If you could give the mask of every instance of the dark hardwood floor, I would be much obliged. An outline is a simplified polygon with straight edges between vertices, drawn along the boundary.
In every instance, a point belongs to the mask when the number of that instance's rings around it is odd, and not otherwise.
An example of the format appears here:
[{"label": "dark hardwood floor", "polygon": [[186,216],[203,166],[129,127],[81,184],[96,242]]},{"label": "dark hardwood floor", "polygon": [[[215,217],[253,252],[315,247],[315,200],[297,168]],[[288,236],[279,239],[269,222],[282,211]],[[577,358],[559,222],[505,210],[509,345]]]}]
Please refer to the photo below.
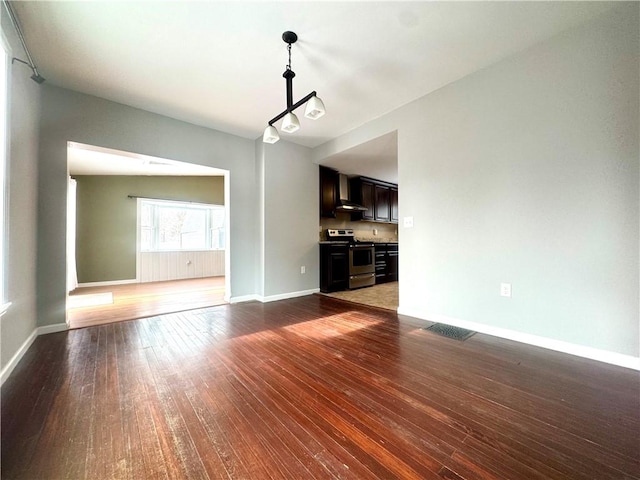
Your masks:
[{"label": "dark hardwood floor", "polygon": [[114,303],[67,309],[67,317],[69,328],[80,328],[148,317],[224,304],[225,286],[225,276],[219,276],[156,282],[127,284],[96,287],[81,287],[74,290],[70,295],[70,299],[84,295],[111,293]]},{"label": "dark hardwood floor", "polygon": [[227,305],[40,336],[2,388],[2,479],[151,479],[155,478],[304,479],[621,479],[640,478],[640,381],[638,372],[478,334],[463,342],[447,339],[421,329],[424,323],[386,311],[358,306],[317,295],[277,302]]}]

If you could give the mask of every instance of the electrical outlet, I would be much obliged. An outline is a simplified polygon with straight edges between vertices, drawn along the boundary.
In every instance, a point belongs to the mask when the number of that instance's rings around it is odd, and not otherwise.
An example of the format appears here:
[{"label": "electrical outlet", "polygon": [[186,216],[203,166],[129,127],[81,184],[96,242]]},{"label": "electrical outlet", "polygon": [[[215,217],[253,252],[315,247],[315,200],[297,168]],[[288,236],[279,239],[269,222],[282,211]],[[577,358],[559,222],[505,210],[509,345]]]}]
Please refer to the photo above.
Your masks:
[{"label": "electrical outlet", "polygon": [[378,231],[377,229],[373,229],[373,235],[376,236],[377,236],[378,232]]},{"label": "electrical outlet", "polygon": [[500,295],[504,297],[511,297],[512,292],[511,289],[511,284],[509,283],[501,283],[500,288]]},{"label": "electrical outlet", "polygon": [[404,217],[403,220],[403,226],[406,228],[412,228],[414,225],[414,220],[412,216],[410,217]]},{"label": "electrical outlet", "polygon": [[306,268],[305,266],[301,266],[300,268],[300,272],[301,274],[305,274],[306,272]]}]

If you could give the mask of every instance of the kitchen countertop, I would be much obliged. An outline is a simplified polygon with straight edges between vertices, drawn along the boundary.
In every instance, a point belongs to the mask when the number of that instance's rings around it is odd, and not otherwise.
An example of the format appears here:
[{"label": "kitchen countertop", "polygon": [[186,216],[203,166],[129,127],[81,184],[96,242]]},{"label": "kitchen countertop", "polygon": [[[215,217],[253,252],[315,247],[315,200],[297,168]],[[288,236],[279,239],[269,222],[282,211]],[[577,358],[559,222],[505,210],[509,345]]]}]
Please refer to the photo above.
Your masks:
[{"label": "kitchen countertop", "polygon": [[[363,242],[369,242],[383,244],[398,244],[398,241],[375,240],[366,239],[358,239],[358,241]],[[346,241],[319,241],[319,244],[347,244],[350,242]]]},{"label": "kitchen countertop", "polygon": [[362,239],[358,239],[358,241],[371,242],[375,243],[394,244],[398,244],[398,241],[388,240],[382,240]]}]

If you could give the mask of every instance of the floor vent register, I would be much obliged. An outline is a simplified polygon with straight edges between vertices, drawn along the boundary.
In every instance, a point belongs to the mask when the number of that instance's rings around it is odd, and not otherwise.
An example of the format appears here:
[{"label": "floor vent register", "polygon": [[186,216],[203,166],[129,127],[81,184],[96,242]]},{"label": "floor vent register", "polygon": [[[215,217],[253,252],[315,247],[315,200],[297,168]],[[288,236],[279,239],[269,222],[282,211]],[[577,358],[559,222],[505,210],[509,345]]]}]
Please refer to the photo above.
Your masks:
[{"label": "floor vent register", "polygon": [[426,327],[423,329],[448,338],[464,341],[474,335],[477,332],[461,328],[440,323],[436,323],[428,327]]}]

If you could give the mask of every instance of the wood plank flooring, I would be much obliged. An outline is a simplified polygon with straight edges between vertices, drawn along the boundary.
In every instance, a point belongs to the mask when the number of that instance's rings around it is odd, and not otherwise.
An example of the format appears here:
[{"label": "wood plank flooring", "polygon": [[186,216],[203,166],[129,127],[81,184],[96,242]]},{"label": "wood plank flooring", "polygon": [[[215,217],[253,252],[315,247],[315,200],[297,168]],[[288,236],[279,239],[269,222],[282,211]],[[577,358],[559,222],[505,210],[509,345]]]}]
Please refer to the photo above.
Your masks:
[{"label": "wood plank flooring", "polygon": [[355,305],[318,295],[276,302],[227,305],[40,336],[2,387],[2,479],[11,479],[431,479],[640,479],[640,381],[638,372],[478,334],[463,342],[444,338],[423,330],[424,323],[392,312]]},{"label": "wood plank flooring", "polygon": [[76,296],[111,292],[113,296],[113,304],[73,308],[68,308],[67,317],[70,328],[79,328],[135,319],[224,304],[225,286],[225,276],[219,276],[179,280],[94,287],[81,287],[76,289],[70,294],[70,298]]}]

